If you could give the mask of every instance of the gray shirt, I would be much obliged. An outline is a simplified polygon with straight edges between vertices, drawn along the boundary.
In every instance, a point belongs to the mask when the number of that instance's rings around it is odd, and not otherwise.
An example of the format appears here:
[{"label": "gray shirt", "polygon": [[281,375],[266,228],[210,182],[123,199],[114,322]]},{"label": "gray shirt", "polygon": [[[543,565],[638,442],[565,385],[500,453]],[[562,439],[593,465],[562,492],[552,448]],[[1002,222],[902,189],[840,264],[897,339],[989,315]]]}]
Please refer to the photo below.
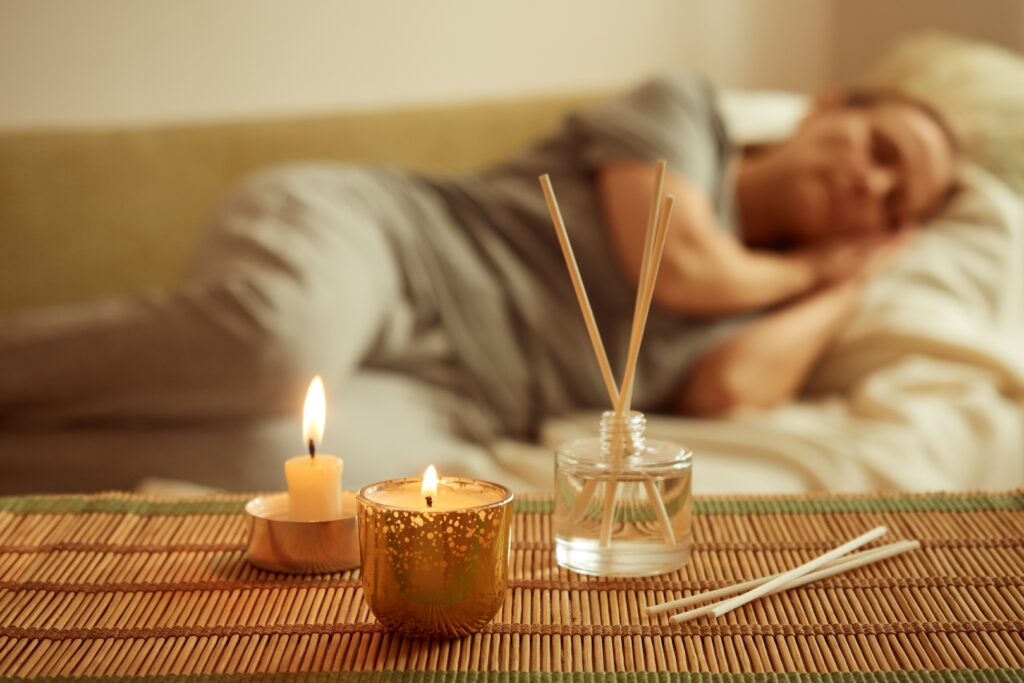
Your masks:
[{"label": "gray shirt", "polygon": [[[571,116],[558,131],[517,158],[467,179],[426,180],[443,198],[461,231],[473,244],[492,283],[466,281],[467,293],[456,309],[459,320],[452,338],[469,370],[508,398],[497,408],[519,432],[524,425],[535,426],[542,415],[580,408],[600,408],[609,404],[538,181],[540,174],[550,175],[614,372],[622,377],[636,291],[614,257],[596,189],[595,172],[605,163],[626,160],[656,161],[660,159],[707,194],[724,229],[735,230],[732,183],[728,172],[732,151],[711,87],[701,78],[689,75],[656,79],[620,97],[593,105]],[[735,325],[735,321],[698,321],[655,308],[649,320],[638,365],[633,405],[640,410],[654,410],[668,402],[690,364]]]}]

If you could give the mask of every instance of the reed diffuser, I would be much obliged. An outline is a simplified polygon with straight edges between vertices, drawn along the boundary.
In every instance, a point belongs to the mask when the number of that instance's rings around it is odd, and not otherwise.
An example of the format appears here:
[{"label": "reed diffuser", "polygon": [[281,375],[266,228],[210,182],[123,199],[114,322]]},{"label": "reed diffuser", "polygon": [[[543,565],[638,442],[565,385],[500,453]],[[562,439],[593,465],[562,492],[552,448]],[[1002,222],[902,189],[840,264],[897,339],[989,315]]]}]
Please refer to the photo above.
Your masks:
[{"label": "reed diffuser", "polygon": [[602,576],[639,576],[659,574],[676,569],[689,561],[690,551],[692,454],[678,445],[646,439],[646,417],[630,408],[639,352],[670,223],[674,197],[663,195],[665,161],[657,164],[654,198],[650,209],[626,363],[621,384],[616,384],[549,177],[541,175],[540,182],[612,408],[602,416],[599,438],[578,440],[561,446],[556,455],[556,504],[555,508],[556,558],[560,565],[580,573]]}]

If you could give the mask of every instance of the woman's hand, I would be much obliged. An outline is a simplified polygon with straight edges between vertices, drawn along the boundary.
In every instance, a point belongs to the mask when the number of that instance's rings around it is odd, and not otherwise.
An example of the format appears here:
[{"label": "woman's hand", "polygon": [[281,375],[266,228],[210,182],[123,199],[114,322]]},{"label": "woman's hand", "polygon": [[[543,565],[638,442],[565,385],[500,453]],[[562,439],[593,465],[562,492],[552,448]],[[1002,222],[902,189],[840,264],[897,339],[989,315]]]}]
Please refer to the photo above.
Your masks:
[{"label": "woman's hand", "polygon": [[912,234],[912,230],[903,230],[897,233],[888,234],[837,238],[821,244],[800,249],[794,252],[808,263],[816,274],[819,285],[825,286],[851,279],[866,281],[871,279],[892,267],[910,242]]},{"label": "woman's hand", "polygon": [[844,279],[806,295],[755,320],[698,360],[685,377],[676,398],[676,409],[680,414],[710,417],[721,416],[738,407],[772,408],[792,399],[798,394],[812,368],[829,344],[859,307],[865,282],[854,276]]}]

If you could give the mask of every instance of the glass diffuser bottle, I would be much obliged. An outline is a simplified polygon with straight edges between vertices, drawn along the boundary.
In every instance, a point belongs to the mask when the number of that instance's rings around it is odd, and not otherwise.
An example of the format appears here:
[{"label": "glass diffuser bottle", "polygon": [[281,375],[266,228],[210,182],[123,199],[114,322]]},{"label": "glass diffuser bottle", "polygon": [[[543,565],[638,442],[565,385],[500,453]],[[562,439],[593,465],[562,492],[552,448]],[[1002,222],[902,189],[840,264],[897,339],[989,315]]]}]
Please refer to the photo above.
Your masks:
[{"label": "glass diffuser bottle", "polygon": [[599,437],[576,440],[563,445],[556,454],[554,525],[556,534],[556,557],[559,565],[582,574],[601,576],[650,576],[675,570],[688,563],[691,553],[691,489],[692,453],[675,443],[646,439],[646,417],[635,411],[620,415],[608,410],[602,416]]}]

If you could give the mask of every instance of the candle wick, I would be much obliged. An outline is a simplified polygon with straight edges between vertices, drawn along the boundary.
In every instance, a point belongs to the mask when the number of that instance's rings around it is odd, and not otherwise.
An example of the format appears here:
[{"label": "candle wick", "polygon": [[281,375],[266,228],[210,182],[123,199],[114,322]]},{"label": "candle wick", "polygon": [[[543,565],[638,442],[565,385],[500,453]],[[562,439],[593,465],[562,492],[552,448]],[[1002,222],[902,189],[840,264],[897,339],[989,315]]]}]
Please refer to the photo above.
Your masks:
[{"label": "candle wick", "polygon": [[308,440],[308,448],[310,457],[314,459],[316,452],[315,443],[312,438]]},{"label": "candle wick", "polygon": [[432,496],[427,495],[429,496],[425,496],[426,503],[428,508],[431,508],[433,503],[432,498]]}]

